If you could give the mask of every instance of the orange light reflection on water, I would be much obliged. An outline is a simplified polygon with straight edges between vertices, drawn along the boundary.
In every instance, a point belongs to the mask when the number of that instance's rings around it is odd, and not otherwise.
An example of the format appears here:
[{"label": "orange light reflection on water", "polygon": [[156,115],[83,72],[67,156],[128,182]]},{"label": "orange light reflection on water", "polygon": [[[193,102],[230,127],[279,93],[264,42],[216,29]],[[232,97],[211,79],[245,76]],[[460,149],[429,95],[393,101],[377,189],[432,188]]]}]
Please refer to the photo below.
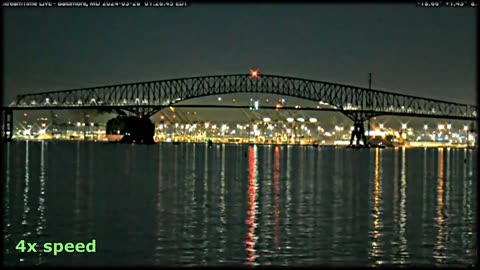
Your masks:
[{"label": "orange light reflection on water", "polygon": [[247,257],[246,264],[250,266],[256,266],[255,260],[258,256],[256,253],[255,247],[257,238],[255,235],[255,230],[257,226],[256,221],[256,212],[257,204],[256,200],[257,194],[257,188],[258,188],[256,180],[257,174],[257,150],[256,146],[249,147],[248,166],[249,173],[248,176],[249,185],[248,192],[249,207],[247,211],[247,218],[246,223],[248,226],[248,231],[246,236],[245,241]]},{"label": "orange light reflection on water", "polygon": [[436,219],[437,223],[437,233],[436,242],[434,250],[435,257],[438,263],[445,263],[445,223],[446,223],[444,211],[445,211],[444,200],[444,151],[441,147],[439,150],[439,166],[437,192],[437,215]]},{"label": "orange light reflection on water", "polygon": [[280,202],[280,184],[279,180],[280,176],[280,150],[278,146],[276,146],[274,150],[274,169],[273,176],[274,186],[273,184],[275,194],[274,201],[274,243],[276,248],[278,248],[280,241],[280,232],[279,228],[280,216],[280,208],[279,210]]},{"label": "orange light reflection on water", "polygon": [[381,187],[380,176],[380,149],[376,148],[375,159],[374,183],[373,196],[373,232],[372,234],[373,238],[371,243],[370,258],[374,260],[374,264],[378,264],[380,263],[379,259],[381,250],[380,243],[380,239],[381,235],[380,231],[382,227],[380,216]]}]

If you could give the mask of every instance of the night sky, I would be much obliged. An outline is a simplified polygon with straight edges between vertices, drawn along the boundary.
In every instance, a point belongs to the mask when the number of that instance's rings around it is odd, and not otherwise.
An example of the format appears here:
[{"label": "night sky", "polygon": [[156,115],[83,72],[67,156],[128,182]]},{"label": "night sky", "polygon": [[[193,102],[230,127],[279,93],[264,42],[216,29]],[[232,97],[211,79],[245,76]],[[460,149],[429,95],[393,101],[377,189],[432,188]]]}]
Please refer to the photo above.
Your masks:
[{"label": "night sky", "polygon": [[59,90],[91,86],[204,75],[248,73],[250,68],[260,68],[260,73],[291,76],[368,87],[368,73],[373,72],[372,88],[463,103],[474,104],[476,95],[476,14],[474,8],[421,8],[412,3],[388,5],[360,4],[263,5],[249,4],[194,4],[185,8],[14,8],[4,9],[4,70],[5,74],[4,103],[9,103],[17,94]]}]

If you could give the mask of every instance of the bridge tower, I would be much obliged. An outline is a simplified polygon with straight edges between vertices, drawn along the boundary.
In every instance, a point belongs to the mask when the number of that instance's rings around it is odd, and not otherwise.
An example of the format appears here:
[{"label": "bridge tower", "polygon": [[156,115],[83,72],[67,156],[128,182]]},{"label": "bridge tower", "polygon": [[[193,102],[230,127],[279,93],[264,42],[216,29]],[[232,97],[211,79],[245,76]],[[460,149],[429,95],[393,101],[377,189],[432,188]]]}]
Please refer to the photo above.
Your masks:
[{"label": "bridge tower", "polygon": [[[344,114],[354,122],[353,129],[351,132],[351,135],[350,142],[349,146],[353,146],[354,139],[356,138],[356,146],[360,146],[360,140],[364,141],[363,142],[364,147],[368,147],[369,145],[369,139],[365,134],[364,122],[367,121],[369,125],[370,119],[371,118],[377,115],[376,114],[363,112],[347,111],[343,111]],[[370,128],[368,128],[368,132],[370,132]]]},{"label": "bridge tower", "polygon": [[[366,112],[357,112],[348,110],[350,111],[343,111],[344,114],[354,122],[353,129],[351,132],[351,136],[349,146],[353,146],[353,143],[356,137],[356,146],[360,146],[360,140],[363,140],[363,147],[369,147],[370,135],[370,119],[378,114]],[[368,89],[371,90],[372,74],[373,73],[369,73]],[[364,124],[365,121],[367,121],[368,135],[365,135],[365,131]]]},{"label": "bridge tower", "polygon": [[2,136],[5,142],[6,141],[10,141],[12,140],[13,132],[13,112],[12,110],[7,108],[7,109],[2,110],[2,112],[4,115],[2,129]]}]

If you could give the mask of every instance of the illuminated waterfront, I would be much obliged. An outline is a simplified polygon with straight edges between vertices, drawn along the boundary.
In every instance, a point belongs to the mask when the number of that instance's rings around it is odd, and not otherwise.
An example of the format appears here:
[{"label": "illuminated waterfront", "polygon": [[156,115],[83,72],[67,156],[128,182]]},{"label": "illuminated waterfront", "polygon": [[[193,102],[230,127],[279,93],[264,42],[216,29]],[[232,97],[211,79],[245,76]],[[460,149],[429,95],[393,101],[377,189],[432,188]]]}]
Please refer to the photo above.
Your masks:
[{"label": "illuminated waterfront", "polygon": [[[212,147],[199,144],[160,144],[152,146],[69,142],[19,142],[4,144],[4,218],[5,232],[4,257],[8,265],[236,265],[370,265],[399,264],[466,266],[476,262],[477,165],[477,150],[461,149],[351,149],[278,146],[216,145]],[[97,241],[97,253],[71,254],[19,253],[14,247],[20,239],[41,243],[46,241],[75,242]]]},{"label": "illuminated waterfront", "polygon": [[[190,121],[186,122],[167,120],[164,113],[160,117],[160,121],[155,123],[155,132],[154,141],[159,142],[192,142],[199,143],[211,140],[215,143],[298,145],[348,145],[350,141],[352,126],[342,122],[333,126],[320,123],[313,117],[288,117],[283,120],[273,119],[266,116],[259,120],[248,123],[231,121],[216,122],[212,121]],[[420,129],[415,129],[404,123],[398,128],[384,124],[380,121],[371,121],[370,130],[365,130],[365,135],[370,137],[370,143],[373,145],[417,147],[475,147],[477,143],[477,137],[474,127],[470,125],[457,123],[453,124],[442,121],[437,121],[434,126],[426,124]],[[22,124],[17,125],[13,139],[20,140],[64,140],[109,141],[113,136],[116,140],[124,136],[120,133],[107,136],[105,132],[105,124],[85,121],[69,122],[62,125],[54,124],[47,118],[39,118],[32,124],[24,120]],[[173,116],[180,115],[177,111]]]}]

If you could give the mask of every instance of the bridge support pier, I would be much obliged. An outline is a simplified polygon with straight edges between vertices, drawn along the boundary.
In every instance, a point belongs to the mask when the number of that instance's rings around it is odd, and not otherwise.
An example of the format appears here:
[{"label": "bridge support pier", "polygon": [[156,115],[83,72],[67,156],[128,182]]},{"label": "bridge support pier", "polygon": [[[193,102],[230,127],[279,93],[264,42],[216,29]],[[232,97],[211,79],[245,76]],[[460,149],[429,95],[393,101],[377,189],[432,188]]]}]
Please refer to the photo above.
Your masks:
[{"label": "bridge support pier", "polygon": [[2,112],[4,115],[3,123],[2,128],[2,137],[4,141],[11,141],[13,136],[13,111],[10,109],[4,109],[6,110],[2,110]]},{"label": "bridge support pier", "polygon": [[353,129],[351,133],[351,136],[349,146],[350,147],[354,146],[353,143],[356,137],[356,147],[360,146],[360,142],[362,139],[363,143],[363,147],[370,147],[369,140],[365,134],[364,122],[368,120],[368,133],[370,136],[370,118],[376,116],[375,114],[371,113],[358,112],[345,110],[343,113],[354,122]]},{"label": "bridge support pier", "polygon": [[356,146],[359,146],[360,144],[360,140],[364,140],[363,141],[365,147],[368,146],[367,141],[365,134],[365,131],[363,121],[355,121],[354,123],[354,127],[351,133],[351,136],[349,146],[353,146],[353,142],[356,137]]}]

